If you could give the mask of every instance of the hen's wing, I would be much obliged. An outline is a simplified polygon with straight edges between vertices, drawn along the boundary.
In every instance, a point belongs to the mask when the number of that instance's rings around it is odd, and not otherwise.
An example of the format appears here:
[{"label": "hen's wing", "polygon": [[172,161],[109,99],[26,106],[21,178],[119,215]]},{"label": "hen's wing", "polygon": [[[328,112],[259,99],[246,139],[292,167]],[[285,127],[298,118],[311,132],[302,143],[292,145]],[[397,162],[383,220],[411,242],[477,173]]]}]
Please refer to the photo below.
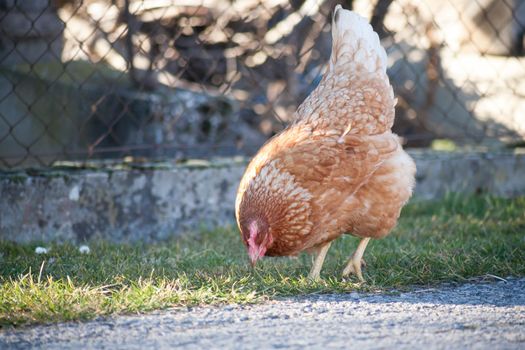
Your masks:
[{"label": "hen's wing", "polygon": [[[316,226],[328,235],[341,234],[336,230],[347,230],[344,226],[345,218],[338,218],[337,214],[341,206],[351,204],[353,195],[364,185],[381,165],[387,159],[398,149],[399,143],[397,136],[388,132],[382,134],[370,136],[364,135],[349,135],[344,138],[342,143],[338,143],[336,139],[313,139],[285,151],[278,157],[281,168],[290,173],[302,187],[306,188],[312,195],[311,205],[312,209],[310,220],[315,225],[313,231],[317,231]],[[309,241],[315,241],[317,237],[311,237]],[[337,223],[338,219],[343,221]],[[334,229],[334,232],[327,232]]]},{"label": "hen's wing", "polygon": [[398,137],[390,132],[377,135],[348,135],[338,142],[338,138],[326,137],[315,137],[282,152],[276,157],[282,167],[313,192],[322,191],[327,187],[340,189],[346,193],[353,193],[364,183],[399,146]]}]

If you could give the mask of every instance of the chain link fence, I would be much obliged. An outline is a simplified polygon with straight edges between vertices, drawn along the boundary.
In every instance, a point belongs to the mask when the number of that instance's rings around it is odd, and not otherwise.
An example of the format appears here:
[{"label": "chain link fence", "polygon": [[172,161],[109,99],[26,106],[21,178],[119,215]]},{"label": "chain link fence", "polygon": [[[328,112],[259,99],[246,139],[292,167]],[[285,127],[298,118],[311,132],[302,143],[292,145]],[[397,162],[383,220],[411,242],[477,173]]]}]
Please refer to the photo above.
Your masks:
[{"label": "chain link fence", "polygon": [[284,127],[301,101],[313,90],[322,77],[331,49],[330,18],[334,6],[339,3],[369,17],[389,55],[389,74],[399,100],[394,131],[403,136],[408,147],[429,147],[438,139],[447,139],[451,145],[502,148],[522,145],[525,137],[525,60],[524,56],[525,0],[380,0],[374,1],[248,0],[0,0],[0,170],[57,165],[73,162],[113,160],[136,162],[253,154],[265,141]]}]

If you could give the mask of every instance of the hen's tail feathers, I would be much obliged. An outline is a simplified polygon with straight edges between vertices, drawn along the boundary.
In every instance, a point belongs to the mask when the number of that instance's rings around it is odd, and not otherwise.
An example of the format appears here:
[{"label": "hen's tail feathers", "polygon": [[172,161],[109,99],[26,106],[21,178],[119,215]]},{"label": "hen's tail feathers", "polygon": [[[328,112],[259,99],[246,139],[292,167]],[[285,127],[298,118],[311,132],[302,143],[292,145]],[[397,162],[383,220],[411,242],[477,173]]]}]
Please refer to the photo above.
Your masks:
[{"label": "hen's tail feathers", "polygon": [[386,73],[387,63],[387,56],[385,50],[380,44],[379,38],[365,18],[351,11],[343,9],[341,5],[337,5],[334,11],[332,22],[332,37],[333,41],[330,65],[331,70],[340,65],[360,65],[370,73],[379,72]]}]

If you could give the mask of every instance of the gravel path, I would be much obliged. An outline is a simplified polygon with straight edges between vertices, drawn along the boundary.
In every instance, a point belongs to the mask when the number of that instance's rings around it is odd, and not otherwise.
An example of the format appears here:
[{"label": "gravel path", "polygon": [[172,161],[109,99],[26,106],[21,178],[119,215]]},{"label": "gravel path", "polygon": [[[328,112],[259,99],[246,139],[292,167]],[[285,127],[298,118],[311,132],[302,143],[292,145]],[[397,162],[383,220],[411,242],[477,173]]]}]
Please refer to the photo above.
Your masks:
[{"label": "gravel path", "polygon": [[321,295],[279,300],[258,305],[186,308],[159,312],[138,316],[124,316],[81,323],[71,323],[0,331],[0,349],[33,347],[51,349],[73,348],[78,349],[94,348],[129,349],[185,347],[183,348],[235,348],[239,349],[282,348],[296,349],[311,348],[344,348],[363,349],[372,348],[489,349],[525,349],[525,279],[510,279],[506,282],[468,284],[457,286],[443,286],[436,289],[416,290],[410,293]]}]

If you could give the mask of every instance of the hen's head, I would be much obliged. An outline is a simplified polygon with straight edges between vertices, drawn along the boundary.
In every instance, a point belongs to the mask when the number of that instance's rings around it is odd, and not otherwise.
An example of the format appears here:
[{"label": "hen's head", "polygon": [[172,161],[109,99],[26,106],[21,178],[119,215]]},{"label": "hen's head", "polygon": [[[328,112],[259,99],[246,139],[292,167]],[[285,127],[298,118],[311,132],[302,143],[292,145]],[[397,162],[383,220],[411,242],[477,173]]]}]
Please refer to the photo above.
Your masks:
[{"label": "hen's head", "polygon": [[252,266],[254,266],[258,260],[264,256],[268,248],[273,242],[273,238],[269,231],[269,227],[266,221],[258,218],[250,219],[246,220],[246,225],[242,225],[242,231],[243,239],[247,247],[249,256]]}]

